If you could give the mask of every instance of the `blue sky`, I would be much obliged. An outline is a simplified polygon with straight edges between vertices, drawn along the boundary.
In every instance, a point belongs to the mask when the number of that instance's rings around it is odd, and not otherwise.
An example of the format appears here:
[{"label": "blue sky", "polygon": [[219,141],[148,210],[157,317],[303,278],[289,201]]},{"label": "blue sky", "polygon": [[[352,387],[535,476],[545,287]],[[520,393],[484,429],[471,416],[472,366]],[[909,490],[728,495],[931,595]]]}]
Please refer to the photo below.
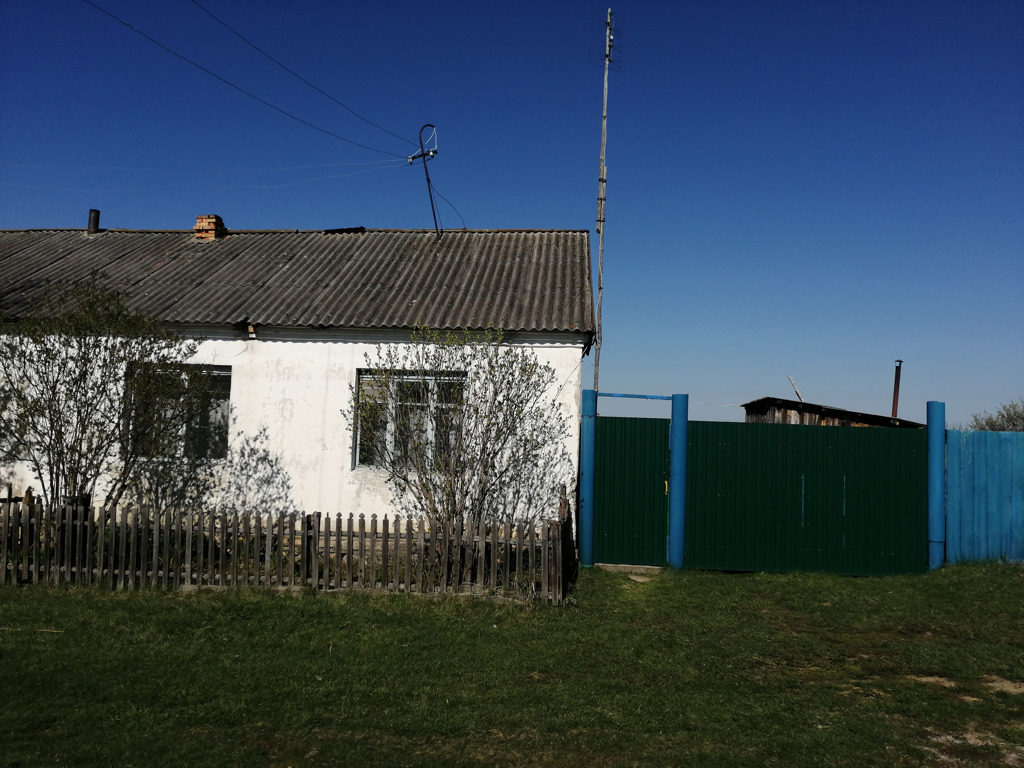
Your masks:
[{"label": "blue sky", "polygon": [[[616,45],[610,81],[602,391],[690,395],[691,419],[740,420],[738,404],[767,395],[793,397],[791,375],[808,401],[886,415],[891,409],[894,359],[904,359],[899,415],[924,422],[926,400],[944,400],[951,423],[1024,395],[1024,3],[1009,1],[628,2],[615,7]],[[446,227],[594,229],[601,114],[603,27],[607,6],[583,2],[357,2],[234,0],[93,1],[162,44],[321,131],[287,117],[192,66],[82,0],[3,0],[0,4],[0,228],[85,227],[89,208],[101,208],[103,228],[188,229],[197,214],[218,213],[232,229],[427,228],[433,226],[422,168],[407,165],[422,124],[436,124],[438,153],[430,168]],[[291,76],[212,19],[203,8],[359,115],[391,132],[382,131]],[[663,406],[605,401],[600,411],[661,414]]]}]

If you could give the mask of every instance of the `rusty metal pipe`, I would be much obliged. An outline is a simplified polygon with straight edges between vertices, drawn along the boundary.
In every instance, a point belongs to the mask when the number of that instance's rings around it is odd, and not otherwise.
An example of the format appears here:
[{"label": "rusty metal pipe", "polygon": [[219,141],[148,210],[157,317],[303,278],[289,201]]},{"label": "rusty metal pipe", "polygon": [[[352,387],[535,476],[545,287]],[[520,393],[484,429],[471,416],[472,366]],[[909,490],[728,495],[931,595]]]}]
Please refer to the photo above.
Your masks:
[{"label": "rusty metal pipe", "polygon": [[897,418],[901,370],[902,360],[896,359],[896,364],[893,395],[892,410],[892,418]]},{"label": "rusty metal pipe", "polygon": [[88,223],[87,234],[97,234],[99,230],[99,225],[100,211],[96,209],[90,209]]}]

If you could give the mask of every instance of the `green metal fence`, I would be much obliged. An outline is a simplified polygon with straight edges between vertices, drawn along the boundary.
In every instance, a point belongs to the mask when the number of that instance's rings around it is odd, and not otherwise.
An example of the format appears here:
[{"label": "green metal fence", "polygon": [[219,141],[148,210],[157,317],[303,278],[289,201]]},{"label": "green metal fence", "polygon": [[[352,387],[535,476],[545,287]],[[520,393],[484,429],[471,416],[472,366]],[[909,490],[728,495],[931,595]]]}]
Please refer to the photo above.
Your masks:
[{"label": "green metal fence", "polygon": [[684,563],[689,568],[748,571],[821,571],[865,575],[916,572],[927,570],[927,441],[925,430],[844,428],[735,423],[689,422]]},{"label": "green metal fence", "polygon": [[596,427],[594,528],[594,560],[601,563],[665,566],[668,504],[669,450],[669,421],[665,419],[598,417]]}]

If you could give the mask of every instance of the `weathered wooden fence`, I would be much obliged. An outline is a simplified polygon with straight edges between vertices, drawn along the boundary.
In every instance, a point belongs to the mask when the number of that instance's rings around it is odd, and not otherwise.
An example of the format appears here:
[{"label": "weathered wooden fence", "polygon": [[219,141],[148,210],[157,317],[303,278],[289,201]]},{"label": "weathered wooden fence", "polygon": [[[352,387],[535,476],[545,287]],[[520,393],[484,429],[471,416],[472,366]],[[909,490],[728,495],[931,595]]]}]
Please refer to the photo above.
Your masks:
[{"label": "weathered wooden fence", "polygon": [[421,519],[308,514],[277,515],[209,513],[203,510],[162,514],[124,508],[104,517],[82,506],[45,508],[38,500],[35,504],[0,503],[0,583],[99,584],[113,589],[247,586],[328,590],[383,590],[413,593],[464,593],[499,594],[561,602],[565,589],[562,523],[551,521],[532,526],[482,526],[474,532],[456,526],[430,530]]}]

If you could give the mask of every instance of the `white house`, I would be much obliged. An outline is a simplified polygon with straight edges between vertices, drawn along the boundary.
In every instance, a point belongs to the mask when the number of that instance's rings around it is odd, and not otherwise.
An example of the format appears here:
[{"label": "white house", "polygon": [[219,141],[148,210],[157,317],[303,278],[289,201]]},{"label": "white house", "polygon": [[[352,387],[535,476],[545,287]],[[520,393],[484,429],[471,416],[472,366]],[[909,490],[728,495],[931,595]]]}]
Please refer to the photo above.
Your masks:
[{"label": "white house", "polygon": [[403,343],[417,324],[440,329],[503,329],[511,343],[527,346],[556,372],[558,399],[570,419],[566,447],[574,462],[578,461],[582,360],[589,350],[595,330],[591,282],[589,240],[587,231],[452,231],[441,234],[419,230],[229,231],[217,216],[201,216],[192,231],[77,230],[0,230],[0,317],[18,318],[40,303],[47,282],[70,283],[101,272],[107,287],[125,294],[130,308],[157,318],[201,343],[194,362],[212,366],[235,415],[234,429],[251,434],[266,426],[272,450],[281,456],[291,476],[296,508],[308,511],[380,514],[390,511],[390,495],[378,470],[360,465],[353,436],[343,415],[366,355],[380,344]]}]

